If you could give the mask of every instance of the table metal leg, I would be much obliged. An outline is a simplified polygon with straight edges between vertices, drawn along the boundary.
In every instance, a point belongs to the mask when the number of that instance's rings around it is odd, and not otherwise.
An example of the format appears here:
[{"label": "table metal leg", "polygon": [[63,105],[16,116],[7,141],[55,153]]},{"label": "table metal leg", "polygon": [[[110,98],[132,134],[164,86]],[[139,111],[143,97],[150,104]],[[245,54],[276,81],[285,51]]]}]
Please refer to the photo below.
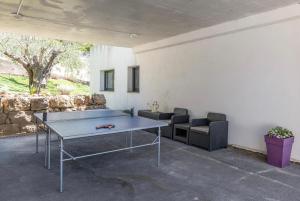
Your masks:
[{"label": "table metal leg", "polygon": [[[133,136],[131,135],[133,135],[133,131],[130,131],[130,147],[134,146],[133,145],[133,139],[132,141]],[[130,152],[132,152],[132,149],[130,149]]]},{"label": "table metal leg", "polygon": [[45,154],[44,159],[45,157],[44,164],[45,168],[47,168],[48,154],[48,132],[46,132],[45,144],[44,148],[45,146]]},{"label": "table metal leg", "polygon": [[60,138],[60,192],[63,192],[63,165],[64,161],[63,156],[64,153],[63,152],[64,145],[63,144],[63,140],[64,139]]},{"label": "table metal leg", "polygon": [[48,131],[48,135],[47,142],[48,140],[47,147],[47,154],[48,166],[47,166],[49,170],[51,167],[51,150],[50,152],[51,148],[51,130],[49,127]]},{"label": "table metal leg", "polygon": [[157,157],[157,165],[159,168],[160,162],[160,139],[161,133],[161,129],[159,126],[158,131],[158,144],[156,145],[158,145],[157,149],[158,147],[157,154],[158,154]]},{"label": "table metal leg", "polygon": [[[40,152],[39,151],[38,147],[39,145],[39,137],[38,130],[37,128],[36,135],[36,153]],[[37,118],[35,122],[36,124],[37,127]]]},{"label": "table metal leg", "polygon": [[39,151],[38,147],[39,145],[39,135],[37,131],[36,133],[36,153],[40,152]]}]

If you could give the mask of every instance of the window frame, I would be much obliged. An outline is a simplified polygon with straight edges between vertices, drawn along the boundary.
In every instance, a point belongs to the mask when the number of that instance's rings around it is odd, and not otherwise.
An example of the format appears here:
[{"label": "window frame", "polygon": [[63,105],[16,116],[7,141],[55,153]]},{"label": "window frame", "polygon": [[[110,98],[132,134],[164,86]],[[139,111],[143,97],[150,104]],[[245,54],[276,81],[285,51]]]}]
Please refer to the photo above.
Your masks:
[{"label": "window frame", "polygon": [[[114,92],[115,83],[114,85],[115,77],[115,70],[113,69],[109,69],[107,70],[101,70],[100,73],[100,78],[101,80],[101,77],[103,80],[102,81],[100,80],[100,81],[103,86],[102,88],[100,84],[100,91],[103,91]],[[110,73],[112,73],[112,87],[107,86],[110,84],[108,84],[109,80],[108,78]],[[103,73],[103,77],[104,78],[102,78],[101,74],[101,73]]]},{"label": "window frame", "polygon": [[[129,93],[139,93],[140,91],[140,66],[138,65],[134,65],[136,66],[128,66],[128,74],[130,73],[131,73],[131,75],[129,78],[129,74],[128,76],[127,84],[128,82],[127,91]],[[136,85],[136,80],[137,78],[138,80],[138,88]],[[131,88],[132,88],[130,91],[129,86],[129,82],[131,83]],[[138,70],[138,79],[136,75],[136,74],[137,68]],[[131,78],[131,80],[128,79]]]}]

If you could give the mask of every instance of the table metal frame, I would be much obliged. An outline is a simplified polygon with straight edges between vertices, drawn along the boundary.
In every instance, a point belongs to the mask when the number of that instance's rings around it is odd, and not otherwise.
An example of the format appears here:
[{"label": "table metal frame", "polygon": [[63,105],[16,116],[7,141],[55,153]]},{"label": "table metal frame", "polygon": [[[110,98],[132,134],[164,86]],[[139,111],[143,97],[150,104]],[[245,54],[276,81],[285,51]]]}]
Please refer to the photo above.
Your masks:
[{"label": "table metal frame", "polygon": [[[159,167],[160,163],[160,155],[161,133],[161,128],[162,126],[139,128],[138,129],[134,128],[130,129],[130,130],[111,133],[108,134],[116,134],[120,133],[129,132],[130,134],[129,146],[127,147],[100,152],[84,155],[74,156],[64,149],[64,141],[73,139],[84,138],[83,136],[65,139],[58,133],[46,124],[48,123],[46,122],[42,122],[46,128],[45,131],[46,131],[45,148],[45,167],[49,169],[51,168],[51,138],[52,132],[56,133],[58,137],[59,142],[60,162],[59,160],[60,172],[60,185],[59,183],[60,188],[60,192],[63,192],[64,188],[64,181],[63,177],[64,173],[64,162],[90,157],[117,152],[129,150],[131,151],[134,149],[148,146],[152,146],[157,145],[157,167]],[[149,129],[150,128],[158,128],[158,130],[157,137],[151,142],[146,144],[142,144],[133,146],[133,132],[136,131],[140,130]],[[39,144],[39,135],[37,131],[36,136],[36,153],[40,152],[39,151],[38,142]],[[99,134],[101,135],[85,136],[88,137],[94,137],[103,135],[103,133]],[[66,154],[67,158],[63,158]]]}]

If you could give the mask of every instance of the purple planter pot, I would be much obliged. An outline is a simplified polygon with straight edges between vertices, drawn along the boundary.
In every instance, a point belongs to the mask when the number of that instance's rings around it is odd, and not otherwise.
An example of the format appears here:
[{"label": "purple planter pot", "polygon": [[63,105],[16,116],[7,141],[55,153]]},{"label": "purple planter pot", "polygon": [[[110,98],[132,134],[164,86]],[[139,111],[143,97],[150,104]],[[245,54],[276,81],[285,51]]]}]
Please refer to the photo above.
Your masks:
[{"label": "purple planter pot", "polygon": [[271,137],[267,135],[265,135],[265,139],[267,150],[267,160],[268,164],[278,167],[282,168],[289,165],[292,147],[294,141],[294,137],[292,137],[284,139],[280,139],[275,137]]}]

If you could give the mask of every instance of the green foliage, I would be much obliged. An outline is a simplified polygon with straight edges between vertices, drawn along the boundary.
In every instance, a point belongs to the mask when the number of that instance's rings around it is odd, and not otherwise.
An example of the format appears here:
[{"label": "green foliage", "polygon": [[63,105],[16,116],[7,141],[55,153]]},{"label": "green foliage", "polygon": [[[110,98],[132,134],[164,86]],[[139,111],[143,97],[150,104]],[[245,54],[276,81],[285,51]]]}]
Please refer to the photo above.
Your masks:
[{"label": "green foliage", "polygon": [[73,70],[84,67],[85,63],[81,59],[80,57],[89,53],[91,49],[92,45],[87,43],[81,43],[61,40],[53,39],[46,39],[38,38],[33,36],[21,35],[2,33],[0,36],[0,57],[1,55],[5,56],[15,63],[23,67],[26,71],[29,78],[28,81],[29,92],[32,94],[41,92],[41,83],[49,78],[52,70],[55,65],[60,64],[61,67],[66,67],[68,72],[74,72]]},{"label": "green foliage", "polygon": [[[74,69],[81,67],[83,64],[80,59],[80,56],[88,50],[90,46],[87,43],[81,44],[82,43],[61,40],[53,39],[44,39],[32,36],[24,35],[18,35],[14,34],[2,33],[0,36],[0,54],[6,51],[12,54],[16,57],[22,58],[27,57],[28,60],[31,60],[34,55],[38,56],[41,55],[41,50],[45,48],[45,52],[43,55],[43,59],[44,59],[43,63],[46,63],[51,55],[51,52],[58,51],[63,52],[55,59],[55,63],[58,63],[67,68]],[[25,50],[27,46],[28,51],[26,54]]]},{"label": "green foliage", "polygon": [[[4,74],[0,74],[0,91],[6,91],[10,93],[17,93],[15,94],[22,93],[28,93],[28,78],[24,76],[8,75]],[[73,87],[74,89],[71,93],[71,95],[75,95],[77,94],[84,95],[88,95],[90,92],[89,87],[86,85],[79,83],[72,82],[67,80],[59,79],[50,79],[47,84],[46,89],[42,89],[42,94],[49,93],[52,95],[56,95],[61,93],[57,87],[61,85]]]},{"label": "green foliage", "polygon": [[293,131],[287,130],[289,129],[283,128],[278,126],[278,127],[273,128],[268,131],[268,134],[270,137],[274,137],[282,139],[289,138],[294,136],[292,132]]},{"label": "green foliage", "polygon": [[32,86],[31,88],[30,86],[29,92],[31,95],[36,94],[38,90],[36,87]]},{"label": "green foliage", "polygon": [[89,43],[80,43],[79,46],[80,44],[79,50],[85,54],[89,54],[93,46],[93,44]]}]

